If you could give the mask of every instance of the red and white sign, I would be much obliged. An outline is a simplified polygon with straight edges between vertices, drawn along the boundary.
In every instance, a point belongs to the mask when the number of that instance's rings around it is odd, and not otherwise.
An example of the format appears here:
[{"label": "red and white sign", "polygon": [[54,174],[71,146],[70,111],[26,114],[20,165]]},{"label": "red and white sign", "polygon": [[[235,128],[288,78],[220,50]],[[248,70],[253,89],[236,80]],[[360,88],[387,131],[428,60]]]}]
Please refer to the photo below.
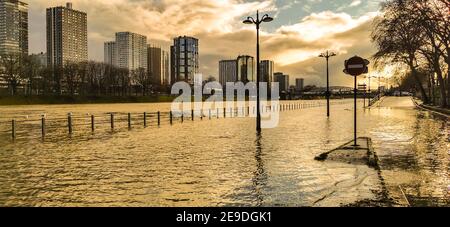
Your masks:
[{"label": "red and white sign", "polygon": [[356,56],[355,56],[345,61],[345,66],[344,73],[354,76],[358,76],[362,74],[368,73],[368,67],[367,67],[370,63],[369,61],[360,57]]}]

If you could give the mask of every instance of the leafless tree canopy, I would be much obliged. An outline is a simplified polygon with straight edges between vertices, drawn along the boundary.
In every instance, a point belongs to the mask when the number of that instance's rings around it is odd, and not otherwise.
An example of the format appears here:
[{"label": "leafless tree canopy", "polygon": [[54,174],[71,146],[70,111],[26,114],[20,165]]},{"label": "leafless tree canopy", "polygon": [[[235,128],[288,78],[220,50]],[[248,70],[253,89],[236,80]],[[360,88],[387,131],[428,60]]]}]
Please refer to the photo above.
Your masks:
[{"label": "leafless tree canopy", "polygon": [[433,84],[439,87],[440,106],[446,107],[448,103],[449,81],[449,69],[450,61],[449,57],[450,47],[450,0],[392,0],[382,4],[382,15],[376,18],[372,34],[372,38],[378,49],[377,53],[373,57],[375,60],[375,65],[379,67],[391,63],[402,64],[408,67],[411,72],[406,74],[414,79],[416,88],[425,102],[431,102],[430,95],[433,99],[437,96],[426,92],[425,86],[428,82],[428,91]]},{"label": "leafless tree canopy", "polygon": [[0,56],[0,85],[7,86],[12,96],[18,94],[18,88],[22,88],[22,94],[29,95],[63,95],[74,96],[78,95],[85,96],[120,96],[143,95],[149,95],[154,91],[154,87],[162,88],[152,83],[154,81],[146,69],[140,68],[132,71],[106,64],[92,61],[79,63],[67,62],[61,67],[53,66],[45,67],[40,64],[34,56],[8,55],[6,56]]}]

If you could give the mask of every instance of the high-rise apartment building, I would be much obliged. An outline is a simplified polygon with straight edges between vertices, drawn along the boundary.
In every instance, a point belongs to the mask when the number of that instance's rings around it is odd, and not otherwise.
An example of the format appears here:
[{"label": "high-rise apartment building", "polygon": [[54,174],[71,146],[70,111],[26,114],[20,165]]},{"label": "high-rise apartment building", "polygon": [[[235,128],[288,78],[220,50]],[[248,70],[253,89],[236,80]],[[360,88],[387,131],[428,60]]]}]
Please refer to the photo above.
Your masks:
[{"label": "high-rise apartment building", "polygon": [[254,58],[251,56],[246,55],[242,55],[237,58],[237,80],[242,82],[245,83],[252,82],[256,82],[255,63]]},{"label": "high-rise apartment building", "polygon": [[118,61],[117,56],[118,58],[116,42],[115,41],[111,41],[109,42],[105,42],[104,45],[104,63],[115,66],[118,66]]},{"label": "high-rise apartment building", "polygon": [[68,62],[82,62],[88,60],[87,22],[87,13],[72,9],[72,3],[67,3],[66,7],[60,6],[47,9],[46,13],[47,29],[47,63],[51,66],[61,66]]},{"label": "high-rise apartment building", "polygon": [[0,3],[0,55],[28,55],[28,5],[22,1],[16,0],[1,0]]},{"label": "high-rise apartment building", "polygon": [[274,62],[270,60],[264,60],[260,62],[260,81],[263,82],[267,82],[268,87],[268,91],[270,91],[271,87],[271,83],[275,80],[273,79],[274,73]]},{"label": "high-rise apartment building", "polygon": [[287,93],[289,90],[289,75],[286,75],[280,72],[276,72],[278,73],[274,73],[275,81],[279,83],[280,93]]},{"label": "high-rise apartment building", "polygon": [[302,78],[297,78],[296,81],[296,91],[298,92],[302,92],[304,87],[304,79]]},{"label": "high-rise apartment building", "polygon": [[148,54],[148,70],[155,84],[162,85],[168,85],[170,84],[169,63],[169,53],[161,48],[162,47],[156,47],[149,45],[148,46],[147,52]]},{"label": "high-rise apartment building", "polygon": [[223,60],[219,62],[219,81],[222,86],[226,86],[226,83],[229,82],[236,82],[237,80],[237,60]]},{"label": "high-rise apartment building", "polygon": [[148,63],[147,58],[147,38],[146,36],[130,32],[117,32],[116,35],[116,40],[115,42],[117,54],[117,66],[121,68],[125,68],[130,70],[134,70],[140,68],[148,69],[147,68]]},{"label": "high-rise apartment building", "polygon": [[190,84],[194,84],[194,78],[195,74],[199,72],[199,40],[193,37],[181,36],[174,39],[174,43],[171,47],[171,55],[170,59],[171,69],[171,84],[180,81],[184,81]]}]

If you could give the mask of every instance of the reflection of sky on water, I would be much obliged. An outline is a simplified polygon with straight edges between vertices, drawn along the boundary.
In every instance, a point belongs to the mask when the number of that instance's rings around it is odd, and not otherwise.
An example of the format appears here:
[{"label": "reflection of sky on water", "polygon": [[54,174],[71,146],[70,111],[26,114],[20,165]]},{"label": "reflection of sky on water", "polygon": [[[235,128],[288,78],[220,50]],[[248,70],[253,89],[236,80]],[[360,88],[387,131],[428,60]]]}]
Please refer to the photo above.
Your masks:
[{"label": "reflection of sky on water", "polygon": [[[50,135],[44,143],[39,140],[39,127],[31,138],[18,140],[15,144],[10,143],[7,135],[2,137],[0,151],[0,205],[97,206],[112,206],[116,205],[137,206],[286,206],[338,205],[355,202],[361,199],[374,199],[369,189],[379,189],[379,183],[364,175],[367,170],[344,163],[321,163],[313,160],[316,155],[339,146],[352,138],[352,104],[333,106],[330,119],[326,120],[324,107],[282,113],[279,128],[264,130],[261,136],[254,134],[254,119],[216,119],[191,122],[169,126],[166,121],[160,129],[136,127],[128,133],[126,124],[118,125],[117,133],[109,134],[107,126],[98,130],[94,135],[89,135],[89,127],[77,126],[71,139],[65,133]],[[382,107],[359,112],[359,136],[371,136],[380,159],[383,175],[391,191],[400,184],[412,204],[421,205],[448,204],[450,183],[448,176],[449,164],[447,120],[403,106],[398,109],[389,99]],[[165,108],[164,104],[130,105],[81,105],[76,108],[77,112],[99,113],[108,111],[135,112]],[[44,109],[53,114],[64,115],[69,108],[58,106],[44,106],[27,112],[27,107],[9,107],[1,110],[0,114],[11,113],[34,114]]]}]

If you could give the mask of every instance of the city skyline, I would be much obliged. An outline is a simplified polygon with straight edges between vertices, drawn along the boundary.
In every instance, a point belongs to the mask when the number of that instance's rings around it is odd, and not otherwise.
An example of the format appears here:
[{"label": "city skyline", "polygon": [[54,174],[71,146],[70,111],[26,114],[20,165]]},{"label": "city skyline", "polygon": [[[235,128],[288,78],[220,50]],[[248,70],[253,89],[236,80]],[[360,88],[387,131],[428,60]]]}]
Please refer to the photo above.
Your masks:
[{"label": "city skyline", "polygon": [[[87,12],[88,16],[89,50],[89,60],[103,61],[104,42],[113,39],[114,32],[124,30],[147,35],[149,43],[161,45],[167,50],[174,37],[186,35],[198,38],[202,44],[200,50],[200,71],[205,77],[211,75],[219,79],[217,62],[230,56],[243,55],[255,56],[253,44],[255,37],[254,30],[241,24],[242,18],[254,14],[257,8],[275,17],[275,22],[262,28],[261,41],[261,49],[262,59],[272,59],[277,69],[291,75],[291,83],[300,76],[310,83],[324,85],[324,68],[321,59],[316,59],[316,55],[325,49],[331,49],[341,54],[330,63],[334,69],[331,73],[331,83],[337,85],[351,85],[351,78],[344,76],[341,69],[344,59],[353,54],[369,57],[375,52],[369,38],[371,21],[378,13],[379,1],[359,1],[345,0],[326,3],[312,0],[291,2],[270,0],[260,1],[238,1],[230,0],[207,2],[194,0],[171,5],[164,1],[99,1],[73,0],[74,7]],[[30,53],[38,53],[44,51],[39,43],[46,40],[41,31],[45,24],[41,10],[58,5],[64,5],[66,1],[55,1],[35,0],[30,5]],[[190,12],[184,12],[182,17],[190,20],[173,19],[174,12],[185,4],[189,4]]]}]

